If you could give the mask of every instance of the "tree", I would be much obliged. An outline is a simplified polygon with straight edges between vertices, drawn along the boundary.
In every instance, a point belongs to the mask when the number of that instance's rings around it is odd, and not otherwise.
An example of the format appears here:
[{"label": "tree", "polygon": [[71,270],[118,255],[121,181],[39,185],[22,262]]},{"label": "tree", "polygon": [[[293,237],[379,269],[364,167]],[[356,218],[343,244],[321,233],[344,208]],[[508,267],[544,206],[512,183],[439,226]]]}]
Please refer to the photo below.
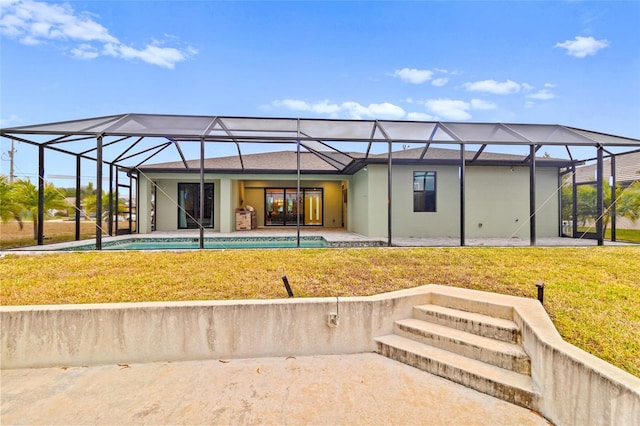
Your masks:
[{"label": "tree", "polygon": [[[635,182],[623,189],[619,183],[617,183],[612,197],[612,189],[608,182],[603,182],[603,200],[604,210],[602,219],[603,221],[603,233],[605,233],[611,218],[611,210],[613,201],[616,201],[616,216],[628,218],[633,222],[640,218],[640,180]],[[576,208],[578,221],[584,225],[588,222],[594,222],[598,219],[597,212],[597,189],[595,185],[590,185],[585,184],[577,186],[577,204]],[[563,187],[563,203],[570,200],[570,186],[566,193]],[[563,215],[565,215],[564,206],[563,204]]]},{"label": "tree", "polygon": [[[92,195],[88,195],[83,198],[84,209],[87,216],[91,213],[96,213],[97,206],[96,205],[96,197],[95,193]],[[110,214],[109,207],[109,196],[107,192],[103,192],[102,201],[102,219],[107,220]],[[123,200],[118,200],[116,205],[114,197],[113,215],[116,215],[118,211],[124,211],[127,209],[125,204]]]},{"label": "tree", "polygon": [[[38,238],[37,232],[38,228],[38,188],[28,180],[20,179],[14,183],[14,188],[12,194],[14,196],[15,202],[20,204],[22,208],[31,214],[33,218],[34,239]],[[44,213],[45,217],[50,216],[48,212],[53,209],[63,209],[67,207],[63,194],[51,183],[46,183],[44,189]]]},{"label": "tree", "polygon": [[23,224],[20,215],[22,208],[20,204],[15,200],[13,192],[14,192],[14,185],[9,184],[8,177],[0,174],[0,219],[4,222],[13,219],[17,221],[21,230],[23,229]]}]

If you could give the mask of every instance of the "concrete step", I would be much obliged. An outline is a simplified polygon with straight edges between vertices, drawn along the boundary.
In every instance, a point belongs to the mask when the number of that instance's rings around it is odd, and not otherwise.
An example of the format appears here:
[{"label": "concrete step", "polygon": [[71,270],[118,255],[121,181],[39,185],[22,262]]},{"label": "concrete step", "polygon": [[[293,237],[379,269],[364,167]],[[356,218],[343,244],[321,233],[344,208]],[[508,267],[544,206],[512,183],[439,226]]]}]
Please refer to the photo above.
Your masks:
[{"label": "concrete step", "polygon": [[463,331],[507,342],[518,344],[522,342],[520,330],[516,323],[508,319],[494,317],[479,313],[471,312],[433,304],[414,306],[413,313],[414,318],[454,328]]},{"label": "concrete step", "polygon": [[513,320],[513,306],[506,305],[489,301],[475,299],[467,297],[461,297],[448,294],[435,293],[431,295],[431,304],[464,311],[487,315],[496,318],[501,318],[509,320]]},{"label": "concrete step", "polygon": [[497,340],[481,336],[446,326],[424,321],[417,319],[412,318],[396,321],[395,326],[396,334],[439,348],[519,373],[529,375],[531,370],[530,359],[521,345]]},{"label": "concrete step", "polygon": [[538,396],[530,376],[524,375],[438,348],[431,346],[394,334],[376,338],[377,349],[378,353],[400,362],[404,363],[484,393],[533,410],[537,409]]}]

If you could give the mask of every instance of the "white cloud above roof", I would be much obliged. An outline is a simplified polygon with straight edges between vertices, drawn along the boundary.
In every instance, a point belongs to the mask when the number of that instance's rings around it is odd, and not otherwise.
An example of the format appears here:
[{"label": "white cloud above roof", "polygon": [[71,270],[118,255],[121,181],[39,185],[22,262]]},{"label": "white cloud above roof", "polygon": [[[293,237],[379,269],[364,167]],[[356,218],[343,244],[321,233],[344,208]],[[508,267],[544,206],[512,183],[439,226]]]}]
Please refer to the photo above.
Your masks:
[{"label": "white cloud above roof", "polygon": [[190,47],[182,49],[171,47],[163,47],[161,43],[156,41],[140,49],[126,45],[113,36],[108,29],[95,20],[93,16],[87,13],[77,12],[68,4],[54,4],[29,0],[20,0],[16,1],[2,1],[0,24],[0,34],[17,40],[26,45],[52,44],[62,48],[75,58],[84,59],[93,59],[103,55],[107,55],[125,59],[138,59],[147,63],[171,69],[179,62],[183,61],[196,54],[196,50]]},{"label": "white cloud above roof", "polygon": [[426,113],[418,112],[411,112],[409,113],[408,113],[406,118],[409,120],[418,121],[436,121],[437,117]]},{"label": "white cloud above roof", "polygon": [[504,82],[500,82],[493,80],[484,80],[480,81],[463,83],[463,87],[468,91],[472,91],[483,92],[500,95],[516,94],[517,93],[524,89],[529,89],[531,86],[524,84],[520,84],[511,80],[508,80]]},{"label": "white cloud above roof", "polygon": [[426,101],[425,105],[428,111],[436,115],[444,118],[448,120],[467,120],[472,117],[469,111],[471,108],[471,104],[462,100],[444,99],[432,99]]},{"label": "white cloud above roof", "polygon": [[583,58],[587,56],[593,56],[600,50],[609,46],[609,41],[605,39],[597,40],[591,36],[587,37],[577,36],[572,40],[567,40],[563,42],[556,43],[555,47],[566,49],[566,53],[571,56],[579,58]]},{"label": "white cloud above roof", "polygon": [[406,113],[404,109],[394,104],[387,102],[365,105],[352,101],[347,101],[340,103],[331,103],[327,100],[311,103],[302,100],[292,99],[285,99],[281,100],[276,100],[271,103],[273,107],[284,108],[295,111],[305,111],[323,115],[327,115],[332,118],[348,118],[355,119],[372,118],[401,119],[405,117]]},{"label": "white cloud above roof", "polygon": [[489,110],[496,109],[497,105],[491,102],[486,101],[479,99],[472,99],[470,103],[472,109],[477,110]]}]

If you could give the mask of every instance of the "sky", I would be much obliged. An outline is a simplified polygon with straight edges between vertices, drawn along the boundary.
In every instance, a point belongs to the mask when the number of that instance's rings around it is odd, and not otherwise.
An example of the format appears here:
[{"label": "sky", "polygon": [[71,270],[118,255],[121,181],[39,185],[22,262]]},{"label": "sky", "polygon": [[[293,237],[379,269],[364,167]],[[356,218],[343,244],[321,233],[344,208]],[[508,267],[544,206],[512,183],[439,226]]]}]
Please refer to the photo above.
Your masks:
[{"label": "sky", "polygon": [[[640,1],[414,1],[410,2],[346,1],[230,2],[208,1],[70,1],[0,0],[0,127],[10,127],[134,112],[145,113],[244,116],[306,117],[560,124],[640,139]],[[37,150],[20,142],[15,147],[15,175],[32,178],[37,172]],[[52,176],[74,175],[75,162],[71,159],[66,167],[56,160],[46,170]],[[8,174],[10,141],[1,137],[1,174]]]}]

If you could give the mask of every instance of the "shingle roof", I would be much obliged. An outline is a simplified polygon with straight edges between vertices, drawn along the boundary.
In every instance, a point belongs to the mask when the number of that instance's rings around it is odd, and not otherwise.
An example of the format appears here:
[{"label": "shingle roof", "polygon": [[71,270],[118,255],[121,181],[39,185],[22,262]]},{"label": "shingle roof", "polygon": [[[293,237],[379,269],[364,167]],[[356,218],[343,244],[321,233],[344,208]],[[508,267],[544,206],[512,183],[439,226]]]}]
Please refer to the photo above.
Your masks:
[{"label": "shingle roof", "polygon": [[[297,157],[295,151],[277,151],[268,153],[246,154],[242,156],[242,163],[239,156],[232,156],[209,158],[204,159],[204,169],[208,171],[235,172],[295,172],[297,168]],[[452,149],[434,148],[428,148],[422,160],[423,147],[392,152],[392,159],[397,163],[415,163],[432,164],[440,162],[458,163],[461,151]],[[320,173],[339,172],[342,170],[332,166],[331,162],[324,161],[318,153],[300,152],[301,170],[307,173],[316,172]],[[152,171],[173,172],[187,169],[200,170],[200,159],[186,161],[187,166],[181,161],[151,164],[139,167],[143,171]],[[488,162],[492,164],[503,162],[510,164],[523,163],[527,157],[520,155],[482,152],[476,161],[480,164]],[[388,161],[388,153],[372,154],[366,160],[364,153],[351,152],[343,154],[352,158],[354,163],[358,163],[361,167],[369,163],[382,163]],[[550,158],[536,157],[537,161],[557,165],[567,161]],[[469,161],[475,157],[476,151],[465,151],[465,158]],[[328,156],[334,155],[331,153],[319,153]]]},{"label": "shingle roof", "polygon": [[[640,151],[631,153],[616,155],[615,160],[616,181],[629,183],[640,179]],[[591,182],[596,180],[596,164],[592,164],[576,168],[576,182]],[[606,157],[603,161],[603,175],[606,180],[611,175],[611,159]]]}]

